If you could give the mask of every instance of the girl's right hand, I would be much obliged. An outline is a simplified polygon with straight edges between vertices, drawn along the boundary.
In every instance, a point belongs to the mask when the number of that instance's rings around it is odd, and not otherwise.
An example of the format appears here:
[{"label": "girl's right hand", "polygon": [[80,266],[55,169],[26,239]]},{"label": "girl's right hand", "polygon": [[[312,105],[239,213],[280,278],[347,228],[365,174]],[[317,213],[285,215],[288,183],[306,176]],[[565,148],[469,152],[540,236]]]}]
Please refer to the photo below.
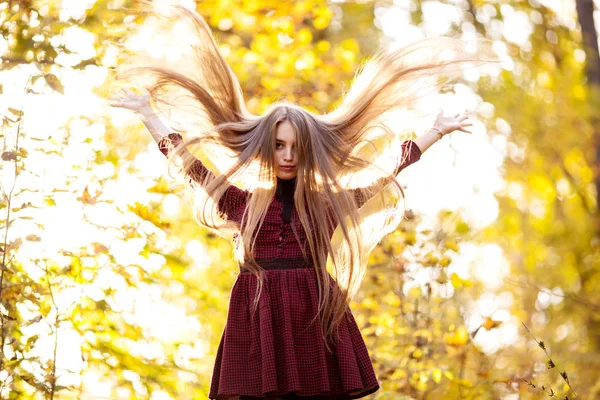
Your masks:
[{"label": "girl's right hand", "polygon": [[469,113],[467,112],[456,114],[452,117],[447,117],[443,115],[443,110],[439,108],[439,112],[437,116],[433,127],[439,130],[442,134],[442,136],[457,130],[471,134],[472,132],[464,128],[474,125],[469,121],[466,120],[469,118]]},{"label": "girl's right hand", "polygon": [[123,88],[118,92],[113,92],[110,98],[110,106],[123,108],[132,110],[137,113],[141,113],[145,110],[150,109],[150,94],[144,90],[140,95],[127,88]]}]

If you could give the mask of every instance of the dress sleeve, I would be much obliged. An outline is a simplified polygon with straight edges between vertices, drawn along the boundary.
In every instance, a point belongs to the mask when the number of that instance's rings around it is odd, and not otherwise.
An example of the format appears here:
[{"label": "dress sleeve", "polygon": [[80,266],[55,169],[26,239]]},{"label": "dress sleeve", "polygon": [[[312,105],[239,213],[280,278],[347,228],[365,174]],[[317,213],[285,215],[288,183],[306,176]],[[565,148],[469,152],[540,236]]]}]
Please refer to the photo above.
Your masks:
[{"label": "dress sleeve", "polygon": [[[248,195],[248,191],[240,189],[234,185],[230,184],[219,201],[218,206],[218,211],[221,217],[227,220],[232,220],[238,222],[241,217],[240,209],[246,205]],[[214,177],[214,175],[200,160],[195,159],[190,167],[186,172],[186,177],[190,186],[194,187],[197,184],[202,184],[207,177]],[[160,151],[167,157],[176,147],[182,140],[182,136],[178,133],[170,133],[159,140],[157,144]],[[185,148],[184,153],[190,155],[189,151]]]},{"label": "dress sleeve", "polygon": [[[413,140],[405,140],[401,145],[402,154],[401,161],[396,167],[393,173],[394,177],[402,170],[420,159],[422,153],[418,145]],[[365,188],[359,188],[351,190],[356,203],[359,208],[363,205],[370,199],[372,194],[370,189],[381,185],[390,178],[385,177],[380,179],[370,186]]]}]

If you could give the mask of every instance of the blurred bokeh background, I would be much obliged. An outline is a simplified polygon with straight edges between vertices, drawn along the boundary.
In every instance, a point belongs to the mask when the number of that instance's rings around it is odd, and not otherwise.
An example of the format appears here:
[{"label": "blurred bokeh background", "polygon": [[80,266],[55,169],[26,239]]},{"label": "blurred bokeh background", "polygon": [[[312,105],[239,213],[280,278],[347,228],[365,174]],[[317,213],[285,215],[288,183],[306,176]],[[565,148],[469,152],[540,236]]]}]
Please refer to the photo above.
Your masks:
[{"label": "blurred bokeh background", "polygon": [[[494,42],[494,50],[505,60],[500,68],[466,72],[463,79],[430,99],[431,124],[439,107],[447,114],[472,110],[473,134],[455,132],[434,145],[419,162],[401,172],[408,206],[405,221],[374,250],[362,289],[351,307],[362,330],[382,386],[372,399],[477,399],[600,398],[600,222],[599,213],[600,151],[598,26],[600,19],[594,0],[495,0],[277,1],[189,0],[180,2],[197,10],[210,24],[225,58],[241,81],[250,110],[259,114],[271,102],[285,98],[320,113],[334,108],[360,64],[379,47],[402,45],[423,37],[452,34],[468,39],[481,34]],[[153,36],[154,17],[136,15],[129,0],[3,0],[0,4],[0,113],[2,117],[0,277],[0,399],[205,399],[207,395],[215,355],[225,322],[230,291],[238,273],[229,240],[209,234],[194,222],[184,183],[169,179],[166,162],[140,120],[130,111],[108,107],[107,96],[117,86],[114,73],[123,48],[154,51],[177,62],[177,54]]]}]

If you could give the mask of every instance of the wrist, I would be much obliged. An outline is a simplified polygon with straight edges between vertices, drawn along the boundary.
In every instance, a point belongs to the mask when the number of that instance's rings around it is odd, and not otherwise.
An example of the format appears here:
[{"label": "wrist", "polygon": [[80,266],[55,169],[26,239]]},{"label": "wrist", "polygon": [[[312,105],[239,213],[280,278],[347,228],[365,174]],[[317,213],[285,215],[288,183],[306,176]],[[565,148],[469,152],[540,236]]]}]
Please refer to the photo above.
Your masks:
[{"label": "wrist", "polygon": [[432,132],[437,135],[438,139],[438,140],[442,138],[444,135],[444,134],[441,129],[433,127],[428,130],[430,132]]},{"label": "wrist", "polygon": [[155,113],[150,104],[143,106],[138,109],[137,112],[139,115],[145,118],[149,118],[153,116],[154,116]]}]

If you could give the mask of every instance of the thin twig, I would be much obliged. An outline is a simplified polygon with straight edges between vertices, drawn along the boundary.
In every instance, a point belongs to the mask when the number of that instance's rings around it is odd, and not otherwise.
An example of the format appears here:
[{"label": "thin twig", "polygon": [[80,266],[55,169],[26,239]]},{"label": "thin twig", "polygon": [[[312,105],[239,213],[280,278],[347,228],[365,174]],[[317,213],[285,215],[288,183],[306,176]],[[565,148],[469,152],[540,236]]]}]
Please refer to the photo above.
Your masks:
[{"label": "thin twig", "polygon": [[[0,299],[2,299],[2,294],[4,282],[4,274],[7,268],[6,258],[8,252],[7,245],[11,206],[12,194],[15,187],[18,174],[18,161],[14,160],[15,175],[15,179],[13,180],[13,184],[8,194],[4,193],[4,189],[2,186],[2,190],[7,200],[7,213],[5,229],[3,254],[2,258],[2,262],[0,265]],[[6,332],[5,331],[5,322],[4,315],[0,312],[0,372],[2,372],[4,367],[4,352]],[[23,93],[23,103],[17,126],[17,133],[15,145],[15,154],[18,154],[19,150],[19,141],[24,104],[29,84],[33,76],[33,74],[28,77]]]},{"label": "thin twig", "polygon": [[[547,364],[549,368],[557,368],[560,374],[563,379],[567,384],[569,388],[573,393],[576,399],[578,397],[576,393],[570,384],[566,371],[561,372],[556,365],[549,354],[543,341],[538,341],[526,325],[521,321],[526,330],[529,332],[540,348],[542,348],[548,357],[549,361],[548,360]],[[551,388],[549,396],[554,397],[554,393]],[[546,391],[544,386],[542,386],[542,390]]]}]

